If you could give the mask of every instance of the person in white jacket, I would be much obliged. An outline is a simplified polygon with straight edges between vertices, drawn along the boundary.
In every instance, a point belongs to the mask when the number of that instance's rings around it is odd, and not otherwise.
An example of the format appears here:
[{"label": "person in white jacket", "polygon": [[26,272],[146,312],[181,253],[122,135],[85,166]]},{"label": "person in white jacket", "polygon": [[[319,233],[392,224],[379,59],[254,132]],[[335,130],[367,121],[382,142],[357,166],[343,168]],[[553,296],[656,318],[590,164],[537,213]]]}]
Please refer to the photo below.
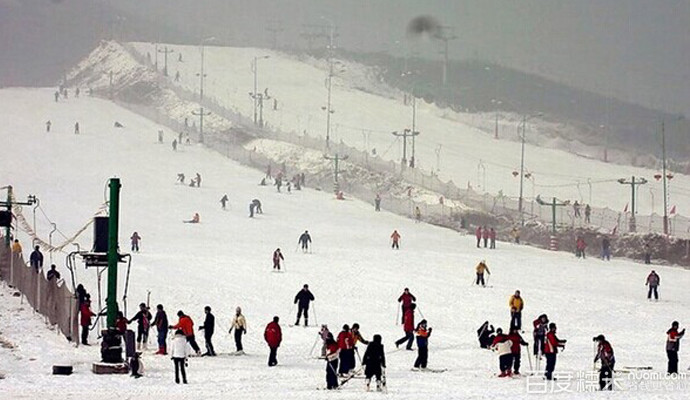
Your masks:
[{"label": "person in white jacket", "polygon": [[499,366],[501,373],[497,377],[504,377],[511,376],[512,358],[512,353],[511,349],[512,345],[512,341],[503,332],[501,328],[496,329],[496,336],[490,349],[498,353],[499,357]]},{"label": "person in white jacket", "polygon": [[183,384],[187,384],[187,382],[185,366],[187,362],[187,358],[191,355],[191,349],[188,344],[187,339],[182,331],[183,330],[177,330],[173,338],[171,346],[171,357],[174,363],[175,371],[175,381],[178,385],[180,382],[179,376],[181,371]]}]

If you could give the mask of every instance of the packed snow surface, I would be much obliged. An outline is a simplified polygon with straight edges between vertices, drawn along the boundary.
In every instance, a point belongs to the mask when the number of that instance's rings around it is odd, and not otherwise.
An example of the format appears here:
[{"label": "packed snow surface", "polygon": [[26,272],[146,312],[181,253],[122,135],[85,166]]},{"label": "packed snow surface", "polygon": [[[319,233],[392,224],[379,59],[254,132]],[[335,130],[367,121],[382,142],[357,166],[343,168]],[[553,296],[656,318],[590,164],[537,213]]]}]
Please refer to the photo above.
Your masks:
[{"label": "packed snow surface", "polygon": [[[0,139],[7,149],[0,161],[0,185],[12,184],[19,200],[32,193],[41,200],[37,221],[39,236],[47,239],[50,228],[43,211],[67,237],[82,226],[104,201],[108,177],[122,179],[120,245],[126,251],[130,234],[136,230],[143,238],[141,252],[134,255],[128,299],[128,318],[151,290],[151,305],[163,303],[172,322],[178,309],[187,312],[198,326],[203,320],[203,307],[210,304],[216,317],[216,358],[191,358],[188,371],[189,385],[175,385],[171,359],[145,351],[146,375],[138,381],[127,376],[97,376],[90,373],[91,363],[100,360],[98,346],[76,348],[44,325],[43,320],[4,287],[0,292],[0,340],[11,345],[0,347],[0,399],[66,398],[133,399],[149,398],[204,399],[234,397],[308,399],[333,397],[352,399],[375,398],[378,393],[364,393],[364,381],[355,378],[336,394],[315,390],[325,385],[325,363],[310,356],[318,328],[288,327],[294,320],[293,296],[307,282],[315,296],[310,324],[327,324],[336,335],[344,324],[359,323],[365,339],[381,333],[387,352],[388,399],[494,398],[499,399],[546,397],[528,394],[528,384],[541,383],[541,378],[498,379],[496,354],[478,348],[476,329],[486,320],[505,329],[509,321],[508,297],[518,288],[527,302],[523,314],[524,338],[531,343],[531,321],[543,312],[559,325],[559,336],[569,341],[558,360],[557,371],[573,373],[571,383],[558,398],[592,398],[575,384],[576,372],[592,371],[593,337],[603,332],[616,350],[617,366],[653,366],[653,372],[665,371],[665,332],[674,318],[686,323],[690,274],[681,268],[654,266],[662,279],[660,302],[648,303],[644,283],[650,268],[627,260],[579,260],[569,255],[499,242],[497,250],[476,249],[474,238],[384,212],[375,213],[371,204],[353,200],[337,201],[328,193],[307,189],[289,194],[257,185],[264,173],[241,166],[201,146],[185,145],[172,152],[172,132],[104,100],[84,97],[53,102],[53,89],[4,89],[0,91]],[[399,295],[406,286],[417,296],[419,311],[434,329],[430,341],[429,368],[448,369],[443,373],[412,372],[415,352],[395,351],[394,340],[402,336],[401,325],[396,325]],[[687,395],[688,380],[667,381],[673,388],[644,389],[627,386],[606,398],[681,398]],[[281,317],[284,341],[278,352],[279,366],[269,369],[262,330],[275,314]],[[246,357],[230,357],[235,345],[227,331],[234,308],[241,305],[250,325],[245,340]],[[472,286],[475,264],[485,258],[491,270],[489,288]],[[203,177],[201,189],[175,184],[176,175],[182,171],[188,178],[198,171]],[[307,228],[313,237],[313,253],[304,254],[296,250],[297,238]],[[78,279],[96,297],[95,271],[78,267]],[[286,258],[283,273],[271,273],[271,254],[280,247]],[[248,202],[255,197],[262,201],[264,214],[248,219]],[[73,376],[52,376],[52,364],[73,364]],[[391,250],[389,235],[396,228],[402,236],[400,251]],[[231,201],[227,211],[222,211],[218,200],[227,192]],[[52,255],[65,278],[64,254]],[[197,211],[202,218],[199,224],[181,223]],[[90,230],[79,241],[83,248],[90,248]],[[157,130],[164,129],[166,144],[157,144]],[[19,234],[28,257],[29,237]],[[118,290],[122,296],[124,272],[121,268]],[[681,352],[681,370],[689,364],[685,353]],[[45,133],[45,121],[52,120],[51,133]],[[73,126],[78,120],[81,133],[75,136]],[[530,369],[523,351],[523,372]],[[155,348],[155,328],[148,347]],[[25,207],[24,214],[31,221],[31,208]],[[97,342],[94,330],[89,341]],[[196,336],[203,348],[203,335]],[[125,128],[113,127],[116,120]]]}]

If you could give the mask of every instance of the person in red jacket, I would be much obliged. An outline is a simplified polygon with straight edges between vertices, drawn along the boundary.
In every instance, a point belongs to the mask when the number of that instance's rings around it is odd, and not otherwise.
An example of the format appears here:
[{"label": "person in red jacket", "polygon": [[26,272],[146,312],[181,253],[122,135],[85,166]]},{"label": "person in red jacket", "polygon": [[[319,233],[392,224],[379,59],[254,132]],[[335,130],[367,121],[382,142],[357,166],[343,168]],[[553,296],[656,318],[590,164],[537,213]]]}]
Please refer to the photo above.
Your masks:
[{"label": "person in red jacket", "polygon": [[89,345],[88,342],[89,327],[91,324],[91,318],[95,315],[90,308],[91,303],[90,299],[86,298],[86,300],[81,304],[80,309],[80,324],[82,328],[81,343],[84,345]]},{"label": "person in red jacket", "polygon": [[326,354],[326,372],[327,388],[328,390],[337,389],[339,385],[337,373],[339,361],[339,354],[340,350],[338,344],[334,339],[332,333],[328,332],[325,340]]},{"label": "person in red jacket", "polygon": [[264,338],[269,347],[270,350],[268,362],[268,366],[272,367],[278,364],[277,357],[277,350],[280,345],[282,341],[282,332],[281,328],[279,324],[279,316],[274,316],[272,321],[266,326],[264,334]]},{"label": "person in red jacket", "polygon": [[340,358],[339,375],[344,376],[348,374],[353,370],[355,365],[354,342],[354,337],[348,325],[346,323],[341,332],[338,334],[337,341],[340,352],[339,356]]},{"label": "person in red jacket", "polygon": [[512,343],[506,334],[504,334],[501,328],[497,328],[496,335],[490,348],[492,350],[497,352],[499,356],[499,365],[500,373],[499,377],[511,376],[512,356],[512,350],[511,352]]},{"label": "person in red jacket", "polygon": [[478,248],[480,248],[480,245],[482,237],[482,230],[481,226],[477,226],[476,230],[475,231],[476,241],[477,239],[476,246]]},{"label": "person in red jacket", "polygon": [[585,259],[585,249],[587,245],[583,237],[582,236],[578,236],[576,242],[576,257]]},{"label": "person in red jacket", "polygon": [[604,335],[601,334],[593,338],[593,341],[598,342],[597,351],[594,362],[601,361],[601,365],[599,379],[600,390],[613,390],[613,373],[615,365],[615,359],[614,352],[610,343],[606,340]]},{"label": "person in red jacket", "polygon": [[182,330],[188,342],[197,355],[200,355],[200,349],[195,339],[194,331],[193,326],[193,322],[191,318],[183,313],[180,309],[177,314],[179,318],[178,323],[168,328],[174,331],[178,329]]},{"label": "person in red jacket", "polygon": [[414,334],[413,334],[415,326],[414,319],[414,311],[417,305],[413,303],[410,308],[406,310],[403,316],[403,327],[405,334],[405,336],[395,342],[396,348],[398,348],[402,343],[407,342],[406,350],[412,350],[412,345],[414,338]]},{"label": "person in red jacket", "polygon": [[565,346],[566,340],[559,339],[556,335],[556,330],[557,328],[555,323],[549,323],[549,331],[546,335],[546,340],[544,346],[544,352],[546,359],[546,365],[545,376],[547,380],[552,380],[552,374],[555,369],[557,353],[558,353],[558,348],[564,348]]},{"label": "person in red jacket", "polygon": [[490,235],[490,233],[489,229],[485,226],[482,230],[483,247],[486,248],[487,248],[488,244],[488,240]]},{"label": "person in red jacket", "polygon": [[513,374],[518,375],[520,374],[521,358],[521,346],[527,346],[529,345],[521,336],[518,329],[513,327],[510,331],[508,338],[512,343],[511,346],[512,359],[513,369]]},{"label": "person in red jacket", "polygon": [[495,228],[490,228],[489,234],[490,244],[490,249],[495,249],[496,247],[496,239],[497,235],[495,230],[493,229]]},{"label": "person in red jacket", "polygon": [[278,248],[274,251],[273,256],[273,269],[276,270],[280,271],[280,264],[281,260],[285,260],[279,248]]},{"label": "person in red jacket", "polygon": [[683,337],[685,333],[685,329],[679,331],[679,321],[673,321],[670,329],[666,332],[667,334],[666,350],[667,352],[668,361],[667,374],[678,374],[678,353],[680,345],[680,341]]},{"label": "person in red jacket", "polygon": [[401,237],[401,236],[396,229],[390,236],[392,240],[392,248],[395,249],[399,249],[399,241]]},{"label": "person in red jacket", "polygon": [[409,288],[405,288],[403,292],[399,298],[398,297],[398,302],[402,303],[402,313],[403,317],[402,321],[404,324],[404,315],[406,310],[410,308],[414,301],[415,302],[416,302],[416,298],[409,290]]}]

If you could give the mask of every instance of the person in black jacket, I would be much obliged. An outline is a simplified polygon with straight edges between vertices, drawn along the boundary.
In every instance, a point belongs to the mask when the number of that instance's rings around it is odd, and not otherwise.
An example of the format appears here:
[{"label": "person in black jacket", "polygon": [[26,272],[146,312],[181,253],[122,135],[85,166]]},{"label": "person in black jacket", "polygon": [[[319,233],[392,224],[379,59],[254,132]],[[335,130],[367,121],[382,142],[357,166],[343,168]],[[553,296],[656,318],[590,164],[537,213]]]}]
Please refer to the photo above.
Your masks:
[{"label": "person in black jacket", "polygon": [[152,317],[145,302],[139,305],[140,310],[134,315],[135,316],[126,322],[129,324],[137,320],[137,349],[141,350],[143,346],[144,350],[147,344],[150,324]]},{"label": "person in black jacket", "polygon": [[309,249],[309,245],[312,241],[310,235],[306,229],[305,231],[299,238],[298,243],[302,245],[301,246],[303,252],[307,252]]},{"label": "person in black jacket", "polygon": [[477,331],[478,338],[481,348],[489,349],[491,346],[495,337],[494,333],[495,331],[493,325],[490,325],[488,321],[485,321],[480,327]]},{"label": "person in black jacket", "polygon": [[30,254],[30,264],[35,270],[35,272],[39,272],[41,268],[42,270],[43,264],[43,254],[39,251],[39,246],[35,246],[35,247],[34,251]]},{"label": "person in black jacket", "polygon": [[214,332],[215,324],[215,318],[211,311],[211,306],[207,306],[204,308],[206,316],[205,319],[204,324],[199,327],[199,330],[203,330],[204,332],[205,343],[207,351],[201,356],[216,356],[213,346],[212,341],[212,337]]},{"label": "person in black jacket", "polygon": [[304,313],[304,326],[308,326],[308,313],[309,305],[310,301],[314,301],[315,299],[313,295],[309,290],[307,284],[305,284],[302,289],[296,295],[294,299],[294,304],[298,304],[298,311],[296,320],[295,325],[299,325],[300,318]]},{"label": "person in black jacket", "polygon": [[371,378],[375,376],[376,378],[376,385],[377,391],[381,391],[382,387],[382,371],[386,368],[385,353],[381,335],[377,334],[373,336],[373,341],[369,343],[362,360],[362,363],[365,367],[365,374],[367,389],[368,391],[370,387]]}]

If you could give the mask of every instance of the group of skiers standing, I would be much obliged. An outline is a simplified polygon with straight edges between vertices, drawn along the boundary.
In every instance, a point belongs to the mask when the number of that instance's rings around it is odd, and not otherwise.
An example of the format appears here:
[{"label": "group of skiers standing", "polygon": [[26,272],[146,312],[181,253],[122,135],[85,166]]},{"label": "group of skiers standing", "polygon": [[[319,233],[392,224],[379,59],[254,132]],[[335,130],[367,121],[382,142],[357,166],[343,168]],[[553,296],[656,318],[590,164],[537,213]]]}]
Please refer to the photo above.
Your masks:
[{"label": "group of skiers standing", "polygon": [[476,243],[476,247],[480,248],[483,240],[483,247],[485,248],[489,247],[491,249],[496,249],[496,238],[497,234],[493,227],[491,228],[477,226],[475,231]]}]

